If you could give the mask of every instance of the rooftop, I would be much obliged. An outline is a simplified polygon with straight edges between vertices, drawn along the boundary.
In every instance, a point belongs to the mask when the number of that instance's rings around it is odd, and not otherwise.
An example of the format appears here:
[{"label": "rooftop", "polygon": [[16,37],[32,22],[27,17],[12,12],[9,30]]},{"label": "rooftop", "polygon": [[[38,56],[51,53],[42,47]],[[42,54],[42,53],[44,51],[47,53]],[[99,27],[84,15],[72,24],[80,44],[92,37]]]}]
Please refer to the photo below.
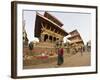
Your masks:
[{"label": "rooftop", "polygon": [[46,17],[38,13],[36,14],[35,27],[35,37],[39,37],[41,33],[41,22],[45,22],[53,26],[50,27],[56,27],[54,28],[58,29],[63,32],[66,37],[68,34],[64,29],[54,22]]},{"label": "rooftop", "polygon": [[47,12],[44,13],[44,17],[45,17],[57,24],[61,27],[62,25],[63,27],[63,23],[54,16]]}]

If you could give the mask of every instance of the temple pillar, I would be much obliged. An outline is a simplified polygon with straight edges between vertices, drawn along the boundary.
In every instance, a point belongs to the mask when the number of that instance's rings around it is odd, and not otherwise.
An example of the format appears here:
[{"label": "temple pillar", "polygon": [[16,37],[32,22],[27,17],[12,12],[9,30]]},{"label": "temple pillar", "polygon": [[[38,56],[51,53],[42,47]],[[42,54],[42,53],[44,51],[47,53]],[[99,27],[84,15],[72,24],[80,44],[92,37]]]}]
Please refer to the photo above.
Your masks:
[{"label": "temple pillar", "polygon": [[41,35],[40,39],[42,43],[43,41],[44,43],[44,36],[46,35],[42,34]]}]

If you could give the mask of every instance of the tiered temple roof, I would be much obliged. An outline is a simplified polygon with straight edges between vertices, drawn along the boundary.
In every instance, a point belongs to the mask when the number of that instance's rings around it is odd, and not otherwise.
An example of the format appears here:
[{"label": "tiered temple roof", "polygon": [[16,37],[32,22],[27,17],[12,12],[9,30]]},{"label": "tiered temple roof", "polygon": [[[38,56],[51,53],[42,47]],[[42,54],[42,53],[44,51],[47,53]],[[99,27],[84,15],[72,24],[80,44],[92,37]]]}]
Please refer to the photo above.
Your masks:
[{"label": "tiered temple roof", "polygon": [[42,29],[41,24],[42,23],[46,23],[52,26],[49,26],[56,29],[54,30],[59,30],[60,33],[61,31],[63,36],[67,36],[69,34],[60,26],[63,26],[63,24],[57,19],[47,12],[45,12],[44,15],[42,15],[38,13],[36,15],[35,28],[35,37],[40,37],[41,33],[41,27]]},{"label": "tiered temple roof", "polygon": [[84,43],[78,31],[76,30],[74,30],[68,33],[71,35],[68,39],[71,41],[71,44],[76,43],[82,43],[84,46]]},{"label": "tiered temple roof", "polygon": [[63,23],[54,16],[47,12],[45,12],[44,15],[45,17],[57,24],[61,27],[62,25],[63,27]]}]

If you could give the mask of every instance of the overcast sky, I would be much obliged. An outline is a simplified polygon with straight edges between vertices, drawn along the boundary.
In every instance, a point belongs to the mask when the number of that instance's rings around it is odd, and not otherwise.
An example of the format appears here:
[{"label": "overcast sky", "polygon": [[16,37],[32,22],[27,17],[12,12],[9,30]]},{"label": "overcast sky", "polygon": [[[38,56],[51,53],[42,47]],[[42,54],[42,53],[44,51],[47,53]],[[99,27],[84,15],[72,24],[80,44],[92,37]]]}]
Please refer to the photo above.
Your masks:
[{"label": "overcast sky", "polygon": [[[66,29],[66,32],[69,32],[73,30],[77,29],[81,36],[85,44],[86,44],[86,42],[90,40],[91,34],[90,36],[91,32],[90,33],[91,29],[90,31],[91,27],[91,14],[87,13],[77,13],[73,12],[75,13],[65,12],[67,13],[63,12],[48,12],[54,16],[64,24],[62,27],[65,31]],[[23,20],[25,20],[25,27],[28,37],[29,41],[32,41],[36,39],[34,36],[34,31],[35,23],[36,15],[36,11],[33,11],[31,10],[32,11],[24,10],[23,13]],[[37,11],[38,12],[43,15],[44,13],[44,11]]]}]

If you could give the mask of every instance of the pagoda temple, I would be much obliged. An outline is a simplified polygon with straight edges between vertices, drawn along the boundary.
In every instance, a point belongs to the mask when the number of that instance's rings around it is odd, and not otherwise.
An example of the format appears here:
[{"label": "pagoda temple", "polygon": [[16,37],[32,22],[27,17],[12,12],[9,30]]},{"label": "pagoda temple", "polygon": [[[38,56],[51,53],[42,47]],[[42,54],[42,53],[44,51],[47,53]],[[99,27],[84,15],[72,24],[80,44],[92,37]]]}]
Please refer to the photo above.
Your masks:
[{"label": "pagoda temple", "polygon": [[70,40],[70,44],[77,49],[82,48],[80,47],[84,47],[84,43],[81,37],[79,32],[75,29],[76,30],[74,30],[68,33],[71,35],[68,39]]},{"label": "pagoda temple", "polygon": [[63,24],[64,23],[62,23],[55,17],[50,14],[51,13],[45,12],[44,15],[42,15],[38,13],[36,13],[35,29],[35,38],[36,36],[39,40],[39,42],[46,42],[52,44],[50,43],[55,43],[57,41],[63,41],[64,36],[67,36],[69,34],[62,28]]}]

